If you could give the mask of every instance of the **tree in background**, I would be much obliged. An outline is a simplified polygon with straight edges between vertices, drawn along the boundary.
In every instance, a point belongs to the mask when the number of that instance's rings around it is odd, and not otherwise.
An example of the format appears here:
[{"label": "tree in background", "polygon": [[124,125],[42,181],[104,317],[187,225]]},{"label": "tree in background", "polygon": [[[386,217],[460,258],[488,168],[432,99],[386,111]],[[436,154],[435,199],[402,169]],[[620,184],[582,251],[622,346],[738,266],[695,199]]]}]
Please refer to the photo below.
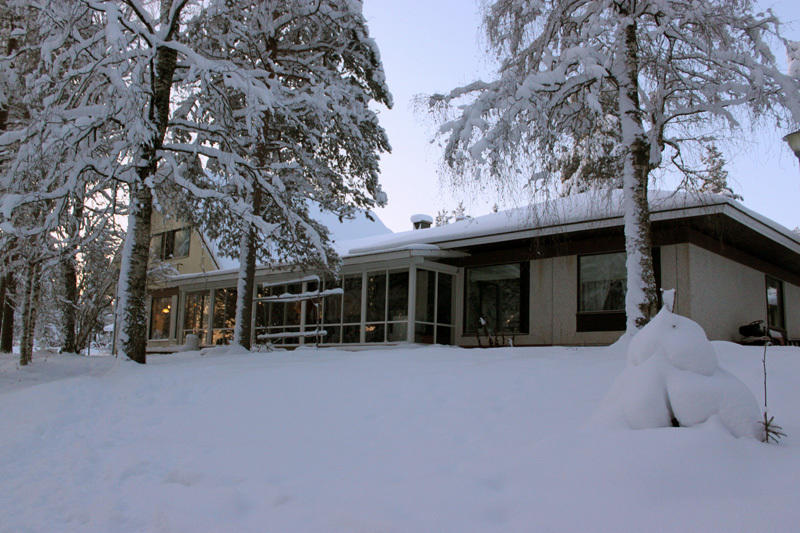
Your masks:
[{"label": "tree in background", "polygon": [[702,156],[701,161],[705,167],[705,172],[700,173],[698,191],[705,193],[719,194],[735,200],[742,200],[742,197],[734,192],[728,183],[728,173],[725,169],[726,162],[721,152],[714,143],[707,147],[704,155]]},{"label": "tree in background", "polygon": [[[621,160],[627,277],[626,310],[629,333],[647,322],[656,308],[657,297],[652,259],[647,192],[651,171],[672,168],[690,177],[701,163],[691,156],[721,130],[740,131],[745,112],[756,118],[771,117],[779,126],[792,118],[800,120],[800,82],[779,71],[769,41],[780,41],[779,22],[771,13],[757,13],[752,0],[496,0],[486,5],[483,21],[490,51],[499,62],[497,79],[478,81],[429,98],[429,106],[443,118],[438,136],[444,140],[444,161],[455,176],[494,179],[498,184],[521,178],[532,190],[544,190],[559,173],[554,172],[566,151],[599,150],[610,140],[609,153]],[[600,136],[600,148],[591,141]]]}]

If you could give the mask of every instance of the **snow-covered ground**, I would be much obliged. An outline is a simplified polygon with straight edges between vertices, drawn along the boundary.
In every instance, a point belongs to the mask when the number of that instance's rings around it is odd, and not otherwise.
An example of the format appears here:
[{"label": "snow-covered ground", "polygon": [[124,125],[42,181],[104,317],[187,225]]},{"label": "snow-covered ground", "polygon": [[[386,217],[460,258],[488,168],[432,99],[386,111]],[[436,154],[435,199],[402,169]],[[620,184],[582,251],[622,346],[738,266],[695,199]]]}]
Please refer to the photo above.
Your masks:
[{"label": "snow-covered ground", "polygon": [[[616,348],[527,348],[476,350],[439,347],[347,352],[330,349],[256,354],[187,353],[152,357],[147,367],[109,357],[37,355],[31,367],[19,369],[10,357],[0,360],[0,532],[266,531],[273,532],[576,531],[797,531],[800,513],[800,348],[770,348],[768,357],[770,409],[789,436],[779,445],[765,445],[748,438],[736,439],[712,422],[695,428],[627,430],[600,429],[586,424],[625,364],[625,354]],[[760,350],[714,342],[720,364],[744,382],[762,402]]]}]

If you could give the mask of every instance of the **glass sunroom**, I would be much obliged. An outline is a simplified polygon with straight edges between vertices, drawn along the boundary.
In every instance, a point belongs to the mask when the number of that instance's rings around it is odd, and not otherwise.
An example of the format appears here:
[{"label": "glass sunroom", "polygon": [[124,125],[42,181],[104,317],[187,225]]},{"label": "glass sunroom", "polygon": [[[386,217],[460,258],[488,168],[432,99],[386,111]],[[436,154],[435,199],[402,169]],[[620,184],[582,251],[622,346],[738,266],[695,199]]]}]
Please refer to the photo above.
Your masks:
[{"label": "glass sunroom", "polygon": [[[252,345],[269,344],[291,347],[304,344],[341,345],[371,345],[404,342],[454,344],[454,300],[455,268],[426,261],[416,265],[410,261],[406,264],[369,264],[359,269],[347,268],[338,279],[265,272],[256,276],[256,287],[253,297]],[[192,285],[190,275],[179,290],[174,343],[183,344],[187,334],[197,334],[202,345],[222,345],[232,342],[235,320],[236,288],[228,286],[235,283],[234,274],[213,282],[215,286],[203,288]]]}]

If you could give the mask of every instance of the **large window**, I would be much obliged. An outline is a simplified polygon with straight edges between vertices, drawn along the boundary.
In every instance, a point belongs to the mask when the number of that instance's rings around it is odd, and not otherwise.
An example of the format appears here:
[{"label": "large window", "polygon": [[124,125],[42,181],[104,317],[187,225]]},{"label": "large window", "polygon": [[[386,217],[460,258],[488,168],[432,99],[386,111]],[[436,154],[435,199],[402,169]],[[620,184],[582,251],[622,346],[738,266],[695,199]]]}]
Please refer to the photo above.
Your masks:
[{"label": "large window", "polygon": [[[598,331],[624,331],[626,326],[625,302],[627,281],[625,252],[616,252],[578,256],[578,291],[576,323],[576,332]],[[661,285],[660,250],[657,246],[652,251],[653,266],[659,307],[661,303],[660,289]]]},{"label": "large window", "polygon": [[416,274],[416,297],[414,338],[417,343],[453,344],[453,314],[452,310],[453,276],[449,274],[419,269]]},{"label": "large window", "polygon": [[783,291],[783,284],[780,280],[767,276],[766,281],[767,314],[769,327],[785,331],[785,321]]},{"label": "large window", "polygon": [[183,338],[190,333],[198,336],[201,344],[206,343],[206,335],[208,324],[208,318],[210,298],[208,291],[200,291],[198,292],[188,293],[185,300],[184,313]]},{"label": "large window", "polygon": [[626,285],[627,281],[626,268],[626,254],[622,252],[578,256],[578,312],[576,318],[576,331],[624,331],[626,322],[625,307]]},{"label": "large window", "polygon": [[466,300],[464,334],[515,334],[528,332],[529,286],[529,262],[468,268],[466,272]]},{"label": "large window", "polygon": [[191,235],[191,228],[183,228],[155,234],[151,237],[150,250],[151,258],[163,260],[167,260],[185,257],[189,256]]},{"label": "large window", "polygon": [[626,282],[626,256],[624,252],[617,253],[579,256],[579,312],[624,312],[625,308]]},{"label": "large window", "polygon": [[172,296],[164,296],[162,297],[153,297],[151,305],[150,339],[153,340],[169,339],[172,311]]},{"label": "large window", "polygon": [[212,344],[219,345],[230,344],[233,339],[233,333],[235,325],[237,294],[237,288],[224,288],[214,290],[213,315]]}]

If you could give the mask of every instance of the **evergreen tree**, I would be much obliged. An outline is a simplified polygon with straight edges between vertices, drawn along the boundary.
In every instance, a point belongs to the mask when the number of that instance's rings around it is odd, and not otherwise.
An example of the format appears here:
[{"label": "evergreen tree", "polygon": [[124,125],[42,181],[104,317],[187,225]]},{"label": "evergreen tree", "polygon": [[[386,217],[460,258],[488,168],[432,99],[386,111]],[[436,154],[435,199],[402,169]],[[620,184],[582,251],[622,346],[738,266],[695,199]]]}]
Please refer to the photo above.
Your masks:
[{"label": "evergreen tree", "polygon": [[705,171],[700,176],[699,192],[718,194],[728,197],[735,200],[742,200],[741,196],[733,192],[732,188],[727,184],[728,173],[725,169],[726,162],[721,152],[714,143],[706,147],[706,152],[702,158],[702,162],[705,167]]}]

